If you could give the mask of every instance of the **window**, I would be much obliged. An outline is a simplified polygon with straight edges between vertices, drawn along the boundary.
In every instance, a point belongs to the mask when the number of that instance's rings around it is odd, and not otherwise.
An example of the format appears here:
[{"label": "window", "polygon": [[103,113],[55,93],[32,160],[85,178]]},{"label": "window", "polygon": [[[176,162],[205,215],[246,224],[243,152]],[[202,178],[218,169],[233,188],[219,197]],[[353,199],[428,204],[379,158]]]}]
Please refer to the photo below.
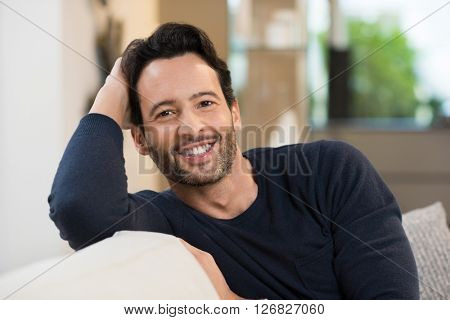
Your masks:
[{"label": "window", "polygon": [[308,2],[308,90],[311,95],[309,119],[316,126],[324,126],[330,123],[344,121],[372,127],[425,128],[431,125],[438,125],[441,120],[450,117],[450,93],[448,89],[450,69],[450,43],[446,30],[450,30],[450,22],[445,2],[434,0],[425,1],[415,0],[372,0],[368,1],[346,0],[316,0]]}]

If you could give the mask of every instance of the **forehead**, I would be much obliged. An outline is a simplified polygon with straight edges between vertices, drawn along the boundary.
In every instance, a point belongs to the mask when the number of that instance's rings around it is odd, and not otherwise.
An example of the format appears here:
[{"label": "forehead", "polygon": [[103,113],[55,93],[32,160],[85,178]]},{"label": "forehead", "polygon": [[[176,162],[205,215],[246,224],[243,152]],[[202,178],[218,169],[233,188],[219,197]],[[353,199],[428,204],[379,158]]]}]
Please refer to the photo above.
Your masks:
[{"label": "forehead", "polygon": [[216,72],[196,54],[189,53],[184,55],[168,59],[158,59],[152,62],[144,68],[139,79],[137,86],[138,92],[152,101],[164,99],[184,99],[189,97],[194,93],[202,91],[215,91],[221,98],[223,96],[218,78]]}]

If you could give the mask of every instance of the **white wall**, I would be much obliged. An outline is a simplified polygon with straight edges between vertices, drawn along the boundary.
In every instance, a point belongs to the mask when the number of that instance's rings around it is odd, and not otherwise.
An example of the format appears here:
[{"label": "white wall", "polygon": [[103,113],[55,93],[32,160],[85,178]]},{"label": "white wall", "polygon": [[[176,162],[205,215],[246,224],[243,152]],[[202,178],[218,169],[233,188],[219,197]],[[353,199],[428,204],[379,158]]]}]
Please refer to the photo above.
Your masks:
[{"label": "white wall", "polygon": [[[68,141],[85,112],[87,100],[98,88],[99,71],[96,65],[95,46],[95,18],[91,0],[43,0],[39,1],[19,0],[7,0],[0,7],[0,207],[0,273],[52,256],[62,255],[72,251],[64,241],[60,239],[58,231],[49,217],[48,197],[56,170]],[[149,36],[157,25],[158,9],[158,0],[110,0],[111,12],[124,23],[123,49],[132,39]],[[129,191],[133,192],[143,189],[161,189],[162,177],[158,174],[139,174],[145,170],[154,172],[151,160],[140,157],[134,148],[129,132],[125,132],[124,149],[128,179]]]},{"label": "white wall", "polygon": [[[78,1],[48,0],[43,1],[13,0],[3,2],[18,12],[14,12],[2,4],[0,8],[0,143],[1,160],[0,171],[0,273],[45,257],[63,254],[68,251],[68,246],[59,237],[58,231],[48,216],[49,210],[47,200],[55,172],[68,138],[78,122],[91,89],[95,87],[97,73],[96,68],[78,55],[65,47],[46,32],[60,39],[84,55],[94,59],[92,18],[89,13],[89,4],[88,0]],[[33,21],[38,27],[25,19]]]}]

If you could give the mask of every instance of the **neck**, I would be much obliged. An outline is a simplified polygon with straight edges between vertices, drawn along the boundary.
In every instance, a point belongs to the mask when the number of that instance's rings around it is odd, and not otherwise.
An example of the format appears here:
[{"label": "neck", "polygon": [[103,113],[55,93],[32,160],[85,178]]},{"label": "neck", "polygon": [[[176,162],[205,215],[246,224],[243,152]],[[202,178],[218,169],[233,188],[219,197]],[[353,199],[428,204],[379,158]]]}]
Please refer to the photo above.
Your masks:
[{"label": "neck", "polygon": [[222,219],[231,219],[239,215],[247,209],[255,201],[258,191],[258,187],[253,177],[253,170],[252,166],[248,160],[244,158],[238,148],[236,154],[230,173],[214,184],[198,187],[186,185],[169,181],[170,187],[181,200],[188,205],[193,208],[212,217]]}]

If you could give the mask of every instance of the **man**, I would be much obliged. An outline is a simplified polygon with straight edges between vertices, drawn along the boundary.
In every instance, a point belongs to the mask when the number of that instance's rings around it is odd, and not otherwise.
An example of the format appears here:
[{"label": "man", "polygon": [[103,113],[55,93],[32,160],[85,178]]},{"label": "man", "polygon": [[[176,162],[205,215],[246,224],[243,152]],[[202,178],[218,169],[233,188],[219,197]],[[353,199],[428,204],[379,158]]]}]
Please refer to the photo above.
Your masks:
[{"label": "man", "polygon": [[[236,132],[241,126],[239,106],[233,95],[230,75],[226,64],[218,58],[212,44],[205,33],[190,25],[170,23],[160,26],[149,39],[133,41],[115,65],[104,85],[99,92],[89,114],[83,118],[68,145],[57,172],[49,199],[51,217],[60,230],[61,236],[76,250],[110,236],[118,230],[141,230],[171,234],[185,240],[187,246],[202,263],[223,298],[316,299],[415,299],[419,297],[416,264],[401,224],[401,212],[393,196],[367,159],[356,149],[342,142],[323,141],[272,148],[258,148],[241,153],[236,141]],[[170,188],[160,193],[146,190],[133,194],[128,194],[123,155],[123,138],[121,129],[131,128],[134,142],[140,154],[150,156],[169,182]]]}]

